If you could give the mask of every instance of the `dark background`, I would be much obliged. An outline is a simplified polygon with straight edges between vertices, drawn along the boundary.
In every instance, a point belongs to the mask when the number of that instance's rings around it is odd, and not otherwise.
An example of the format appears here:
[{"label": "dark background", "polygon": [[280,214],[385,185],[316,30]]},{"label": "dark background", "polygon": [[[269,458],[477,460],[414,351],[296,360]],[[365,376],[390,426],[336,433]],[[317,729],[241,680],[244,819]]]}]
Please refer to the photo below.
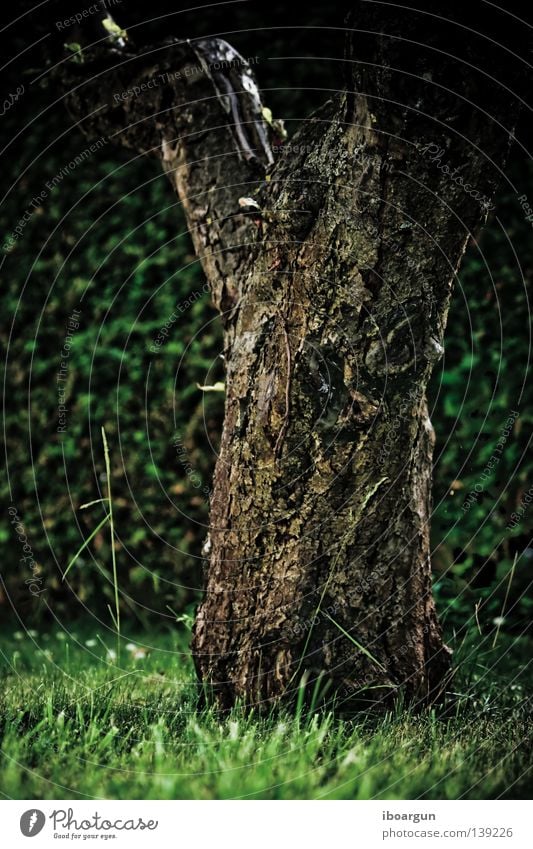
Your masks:
[{"label": "dark background", "polygon": [[[149,350],[160,329],[179,304],[202,290],[204,279],[185,230],[182,212],[157,162],[105,146],[71,170],[32,213],[18,242],[2,259],[2,339],[6,351],[5,432],[9,478],[2,480],[2,496],[18,511],[46,591],[37,599],[28,592],[21,548],[8,517],[0,532],[4,585],[0,603],[6,615],[14,610],[25,625],[48,617],[79,618],[85,611],[107,623],[113,595],[108,531],[99,533],[62,582],[65,566],[103,515],[100,504],[80,513],[79,505],[105,495],[105,466],[100,430],[104,426],[110,443],[119,576],[124,619],[154,627],[191,608],[201,585],[200,549],[206,531],[208,490],[222,421],[223,395],[201,392],[196,386],[221,380],[220,329],[207,295],[196,297],[173,324],[168,339],[156,355]],[[533,268],[532,229],[517,198],[525,194],[533,205],[532,163],[524,148],[530,146],[531,113],[524,108],[491,220],[467,253],[450,311],[445,358],[436,369],[431,388],[431,417],[436,430],[433,536],[433,561],[439,606],[447,628],[462,628],[477,613],[480,628],[489,629],[502,612],[511,566],[518,557],[501,628],[517,635],[530,626],[533,597],[529,589],[533,551],[530,541],[533,507],[528,507],[513,530],[507,527],[533,483],[533,462],[528,452],[533,414],[527,376],[530,351],[529,285]],[[285,120],[289,134],[343,82],[344,19],[349,4],[312,3],[305,14],[280,4],[232,3],[185,12],[168,3],[132,4],[125,1],[109,8],[139,47],[173,35],[179,38],[221,34],[246,57],[258,57],[254,67],[268,105]],[[3,245],[35,195],[88,146],[64,108],[61,89],[51,81],[50,66],[64,55],[63,44],[86,43],[87,37],[75,26],[61,32],[55,24],[91,3],[49,3],[36,8],[24,3],[10,14],[20,20],[3,30],[2,101],[23,85],[24,93],[3,114],[1,226]],[[483,3],[449,4],[451,16],[520,52],[528,26]],[[56,379],[69,316],[76,307],[82,312],[68,361],[68,408],[66,433],[58,434]],[[512,411],[520,412],[498,461],[474,505],[464,513],[462,503],[481,477]],[[518,62],[509,55],[509,79],[516,83]]]}]

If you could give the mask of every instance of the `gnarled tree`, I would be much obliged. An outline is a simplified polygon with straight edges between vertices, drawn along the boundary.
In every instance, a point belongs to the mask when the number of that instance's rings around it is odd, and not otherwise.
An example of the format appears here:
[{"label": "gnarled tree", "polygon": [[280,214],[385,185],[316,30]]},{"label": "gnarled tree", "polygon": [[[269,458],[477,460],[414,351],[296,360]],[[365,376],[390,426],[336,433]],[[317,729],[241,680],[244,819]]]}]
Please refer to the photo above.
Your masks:
[{"label": "gnarled tree", "polygon": [[[508,143],[514,100],[489,74],[496,62],[493,45],[466,29],[385,4],[355,3],[347,28],[347,53],[339,68],[339,91],[284,144],[263,105],[251,68],[224,40],[175,41],[137,52],[117,37],[86,51],[84,63],[65,62],[58,73],[68,88],[68,107],[88,136],[104,135],[131,149],[159,156],[182,203],[194,245],[224,323],[226,374],[225,419],[213,488],[204,595],[194,629],[193,652],[198,674],[225,707],[240,699],[256,706],[291,697],[303,677],[325,676],[342,698],[380,699],[401,688],[414,698],[433,698],[442,690],[450,665],[432,599],[429,534],[433,435],[426,404],[426,385],[441,354],[452,285],[468,239],[486,217]],[[115,97],[136,85],[144,88],[142,97]],[[440,4],[443,18],[451,4]]]}]

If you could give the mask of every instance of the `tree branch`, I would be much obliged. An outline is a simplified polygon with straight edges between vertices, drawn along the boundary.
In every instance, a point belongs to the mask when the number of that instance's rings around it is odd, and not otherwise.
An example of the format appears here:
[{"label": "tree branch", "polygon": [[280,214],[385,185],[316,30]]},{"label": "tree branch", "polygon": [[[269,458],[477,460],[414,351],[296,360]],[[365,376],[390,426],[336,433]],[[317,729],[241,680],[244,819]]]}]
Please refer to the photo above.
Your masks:
[{"label": "tree branch", "polygon": [[215,305],[221,310],[226,324],[239,297],[238,278],[250,251],[249,247],[257,238],[257,229],[238,203],[241,196],[259,195],[264,188],[266,170],[274,161],[270,142],[273,132],[265,117],[259,91],[250,64],[225,41],[214,38],[193,42],[176,40],[135,54],[127,45],[121,49],[97,46],[82,55],[83,62],[65,61],[56,73],[66,91],[66,103],[70,113],[86,135],[92,138],[103,135],[123,147],[159,157],[182,202],[194,246],[210,284]]}]

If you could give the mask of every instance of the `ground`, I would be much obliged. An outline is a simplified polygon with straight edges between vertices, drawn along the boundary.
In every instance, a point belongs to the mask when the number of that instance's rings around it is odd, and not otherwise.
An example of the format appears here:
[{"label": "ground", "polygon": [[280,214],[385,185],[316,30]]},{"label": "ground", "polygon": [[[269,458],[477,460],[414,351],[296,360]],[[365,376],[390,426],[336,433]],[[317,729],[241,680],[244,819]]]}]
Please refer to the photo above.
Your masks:
[{"label": "ground", "polygon": [[149,639],[139,633],[123,638],[118,660],[116,643],[104,627],[96,634],[93,626],[4,633],[2,700],[3,734],[0,791],[7,798],[290,799],[529,798],[532,741],[531,700],[524,688],[529,642],[499,635],[494,649],[494,634],[483,636],[477,632],[453,639],[457,672],[448,706],[417,714],[404,707],[380,716],[340,717],[301,700],[292,711],[261,718],[237,708],[224,717],[209,709],[198,710],[197,689],[187,648],[189,636],[183,622]]}]

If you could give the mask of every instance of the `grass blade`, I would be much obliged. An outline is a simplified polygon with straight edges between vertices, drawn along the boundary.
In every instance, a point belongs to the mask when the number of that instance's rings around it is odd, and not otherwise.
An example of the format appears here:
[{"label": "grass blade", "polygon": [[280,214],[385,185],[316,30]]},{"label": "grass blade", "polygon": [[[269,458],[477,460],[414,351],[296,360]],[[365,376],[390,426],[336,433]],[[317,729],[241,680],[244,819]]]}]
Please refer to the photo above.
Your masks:
[{"label": "grass blade", "polygon": [[116,617],[110,604],[106,604],[111,617],[116,629],[118,630],[118,624],[116,618]]},{"label": "grass blade", "polygon": [[354,645],[366,656],[374,663],[379,667],[381,671],[386,672],[386,668],[363,646],[338,623],[325,611],[323,613]]},{"label": "grass blade", "polygon": [[107,497],[103,497],[105,498],[101,498],[93,500],[87,503],[82,504],[78,509],[81,510],[86,509],[96,504],[109,501]]},{"label": "grass blade", "polygon": [[110,514],[108,513],[86,539],[69,563],[63,575],[62,580],[64,580],[72,566],[73,566],[79,556],[89,544],[103,526],[110,518]]},{"label": "grass blade", "polygon": [[109,505],[109,515],[111,543],[112,568],[115,602],[115,615],[114,620],[117,632],[117,642],[119,645],[120,637],[120,611],[118,585],[117,566],[116,562],[115,539],[113,508],[111,486],[111,473],[109,449],[104,427],[102,426],[101,430],[102,434],[107,482],[107,498]]}]

